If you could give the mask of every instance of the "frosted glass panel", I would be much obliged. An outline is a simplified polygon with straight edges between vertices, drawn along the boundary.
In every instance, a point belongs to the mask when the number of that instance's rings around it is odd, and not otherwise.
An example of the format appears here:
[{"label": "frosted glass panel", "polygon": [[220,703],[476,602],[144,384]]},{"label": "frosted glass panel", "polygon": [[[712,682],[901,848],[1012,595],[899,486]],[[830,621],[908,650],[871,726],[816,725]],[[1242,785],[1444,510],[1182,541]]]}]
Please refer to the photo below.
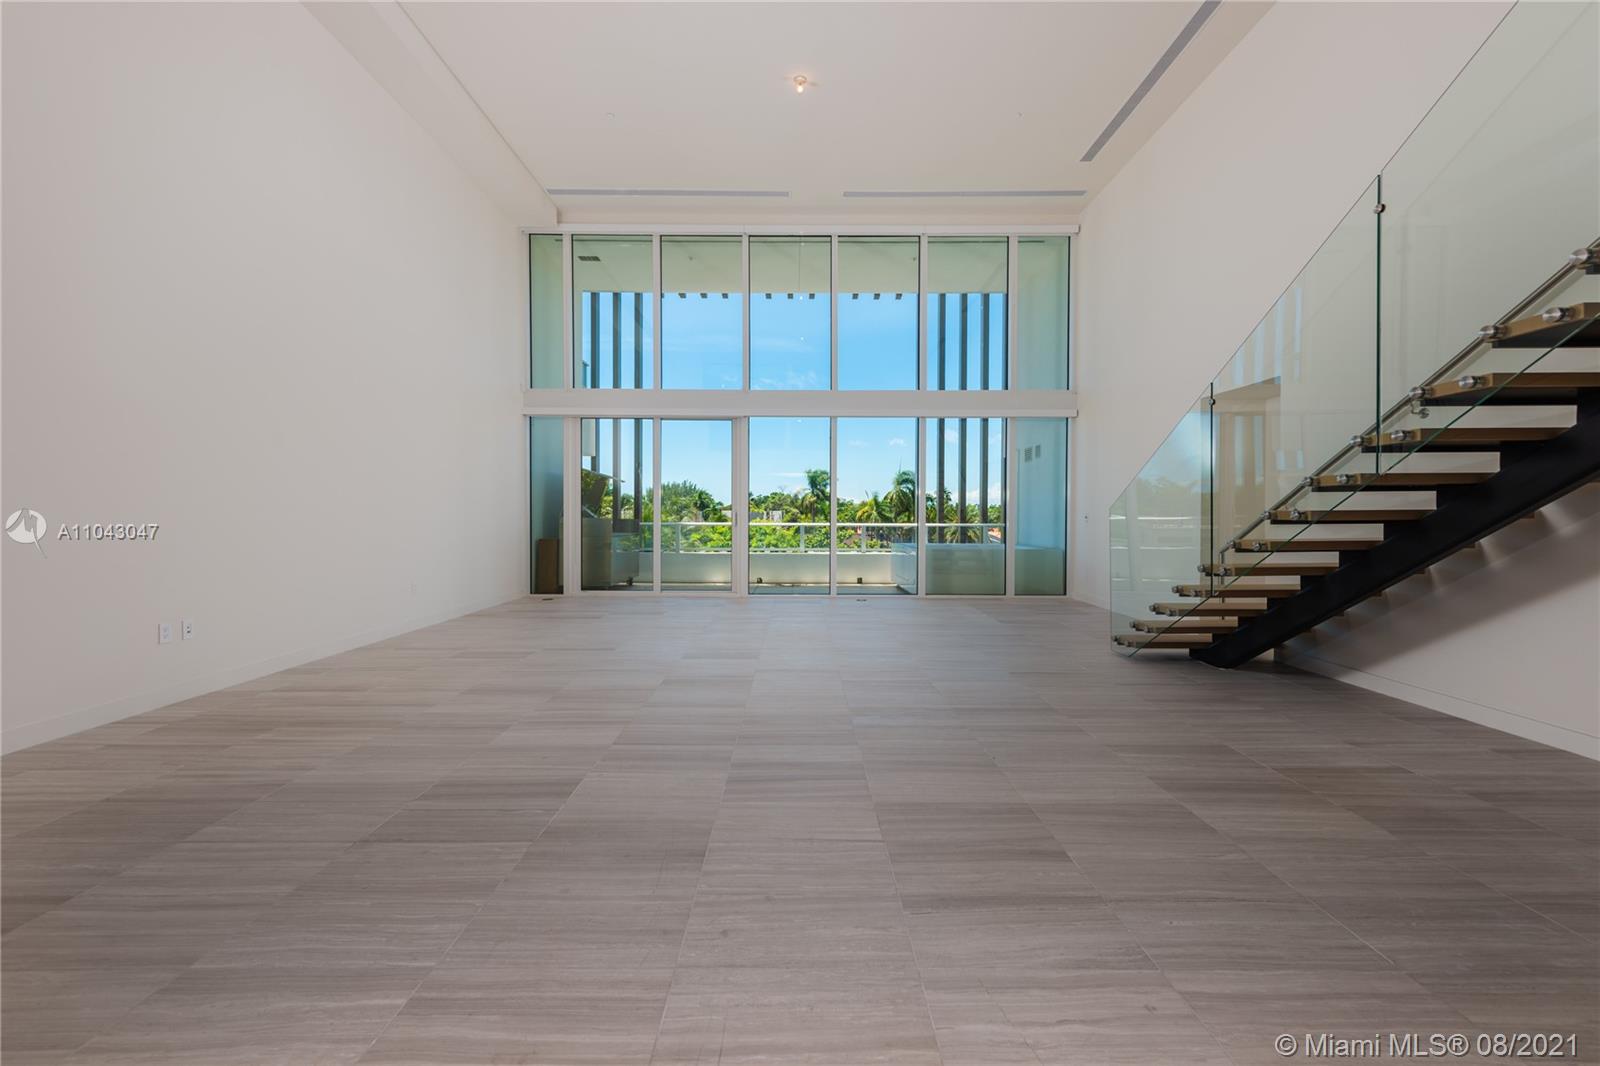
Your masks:
[{"label": "frosted glass panel", "polygon": [[1014,560],[1016,571],[1014,591],[1018,595],[1065,595],[1067,512],[1067,422],[1063,419],[1019,419],[1014,423],[1016,435],[1017,487]]},{"label": "frosted glass panel", "polygon": [[560,388],[564,386],[563,361],[563,325],[562,296],[563,292],[562,237],[558,235],[529,235],[530,319],[530,383],[533,388]]},{"label": "frosted glass panel", "polygon": [[1015,359],[1015,387],[1022,389],[1064,389],[1070,387],[1069,339],[1070,335],[1069,290],[1070,240],[1066,237],[1021,237],[1018,243],[1018,282],[1015,297],[1017,321],[1017,349]]}]

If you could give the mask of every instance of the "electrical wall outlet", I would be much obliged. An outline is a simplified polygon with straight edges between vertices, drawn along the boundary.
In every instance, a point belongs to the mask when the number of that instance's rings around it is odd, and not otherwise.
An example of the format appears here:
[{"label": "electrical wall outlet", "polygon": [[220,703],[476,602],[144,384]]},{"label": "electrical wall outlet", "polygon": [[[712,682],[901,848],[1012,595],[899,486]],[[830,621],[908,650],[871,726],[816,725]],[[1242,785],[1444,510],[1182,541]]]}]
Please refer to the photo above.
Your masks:
[{"label": "electrical wall outlet", "polygon": [[194,638],[194,622],[188,618],[180,621],[180,629],[181,639],[186,641]]},{"label": "electrical wall outlet", "polygon": [[158,625],[158,642],[161,644],[167,644],[172,642],[173,638],[173,629],[171,623],[161,622]]}]

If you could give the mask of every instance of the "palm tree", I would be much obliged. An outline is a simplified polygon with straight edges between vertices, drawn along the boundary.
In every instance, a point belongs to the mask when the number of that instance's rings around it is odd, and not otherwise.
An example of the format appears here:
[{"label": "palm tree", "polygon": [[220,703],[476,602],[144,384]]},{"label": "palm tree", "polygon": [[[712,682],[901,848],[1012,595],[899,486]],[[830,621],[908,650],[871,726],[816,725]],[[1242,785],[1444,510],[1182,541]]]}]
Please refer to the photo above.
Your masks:
[{"label": "palm tree", "polygon": [[872,493],[868,499],[857,506],[854,517],[857,522],[880,522],[892,520],[890,512],[886,506],[884,498],[877,493]]},{"label": "palm tree", "polygon": [[912,471],[901,469],[894,476],[891,487],[885,498],[890,514],[889,520],[899,522],[910,522],[915,520],[916,476]]},{"label": "palm tree", "polygon": [[824,469],[807,469],[805,475],[807,488],[800,500],[808,519],[814,519],[819,508],[825,515],[829,505],[829,472]]},{"label": "palm tree", "polygon": [[[946,487],[937,494],[931,492],[925,495],[925,503],[926,521],[931,524],[940,521],[939,515],[942,511],[944,522],[960,521],[956,516],[951,491]],[[948,539],[949,530],[945,530],[942,539]]]}]

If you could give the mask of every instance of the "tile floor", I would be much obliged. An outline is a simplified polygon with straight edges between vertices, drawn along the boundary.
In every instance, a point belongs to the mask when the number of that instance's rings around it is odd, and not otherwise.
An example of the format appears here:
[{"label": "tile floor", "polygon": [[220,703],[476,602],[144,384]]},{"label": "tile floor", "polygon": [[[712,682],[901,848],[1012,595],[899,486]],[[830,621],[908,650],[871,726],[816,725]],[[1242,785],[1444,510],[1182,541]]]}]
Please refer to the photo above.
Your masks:
[{"label": "tile floor", "polygon": [[1573,1031],[1580,1061],[1600,1061],[1600,767],[1584,759],[1312,676],[1269,667],[1221,673],[1170,655],[1128,662],[1109,651],[1104,614],[1069,602],[713,600],[623,594],[572,601],[523,600],[5,757],[3,761],[3,1062],[28,1063],[708,1063],[1185,1064],[1278,1062],[1277,1033]]}]

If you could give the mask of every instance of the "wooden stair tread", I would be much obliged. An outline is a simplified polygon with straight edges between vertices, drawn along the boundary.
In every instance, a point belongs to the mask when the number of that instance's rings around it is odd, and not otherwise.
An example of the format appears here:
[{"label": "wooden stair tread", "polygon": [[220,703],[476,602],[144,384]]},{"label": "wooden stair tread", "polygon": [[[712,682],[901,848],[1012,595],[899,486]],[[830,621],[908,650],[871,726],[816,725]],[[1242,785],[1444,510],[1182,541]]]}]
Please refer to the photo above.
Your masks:
[{"label": "wooden stair tread", "polygon": [[[1313,488],[1317,490],[1410,491],[1427,491],[1442,487],[1462,486],[1480,483],[1495,475],[1492,471],[1427,472],[1418,471],[1392,471],[1383,473],[1367,473],[1336,475],[1320,475],[1313,479]],[[1343,482],[1340,478],[1350,479]]]},{"label": "wooden stair tread", "polygon": [[1218,578],[1272,578],[1298,575],[1315,576],[1333,572],[1339,568],[1339,563],[1321,562],[1297,563],[1265,562],[1254,565],[1229,563],[1205,563],[1199,572]]},{"label": "wooden stair tread", "polygon": [[1137,648],[1148,647],[1203,647],[1213,642],[1213,635],[1206,633],[1165,633],[1153,634],[1138,632],[1116,634],[1113,639],[1118,645]]},{"label": "wooden stair tread", "polygon": [[1489,342],[1496,348],[1530,348],[1560,346],[1584,346],[1600,343],[1600,302],[1581,302],[1565,306],[1568,314],[1565,319],[1552,323],[1544,320],[1541,313],[1515,320],[1504,325],[1501,335]]},{"label": "wooden stair tread", "polygon": [[1268,607],[1267,600],[1231,601],[1206,600],[1198,603],[1188,602],[1160,602],[1151,604],[1149,608],[1153,614],[1170,616],[1205,615],[1235,617],[1244,617],[1264,613]]},{"label": "wooden stair tread", "polygon": [[1294,509],[1280,509],[1272,512],[1271,522],[1275,524],[1373,523],[1412,521],[1418,520],[1431,513],[1431,509],[1362,509],[1350,508],[1346,509],[1299,510],[1296,518]]},{"label": "wooden stair tread", "polygon": [[1294,595],[1301,591],[1299,584],[1259,583],[1225,585],[1211,588],[1203,584],[1180,584],[1173,587],[1174,594],[1187,597],[1203,598],[1223,598],[1268,599]]},{"label": "wooden stair tread", "polygon": [[1567,431],[1564,427],[1524,427],[1449,427],[1437,430],[1416,428],[1376,434],[1365,434],[1362,438],[1362,450],[1366,452],[1382,451],[1455,450],[1481,451],[1507,444],[1545,442]]},{"label": "wooden stair tread", "polygon": [[1429,386],[1423,402],[1431,406],[1464,406],[1486,401],[1491,403],[1548,404],[1576,404],[1581,392],[1600,391],[1600,372],[1531,372],[1495,372],[1464,376],[1453,381],[1442,381]]},{"label": "wooden stair tread", "polygon": [[1134,629],[1141,632],[1166,632],[1176,630],[1210,632],[1226,632],[1237,628],[1241,623],[1238,618],[1225,616],[1213,616],[1209,617],[1186,617],[1174,619],[1144,619],[1134,620],[1131,624]]},{"label": "wooden stair tread", "polygon": [[1362,551],[1374,547],[1383,541],[1377,538],[1318,538],[1300,537],[1291,539],[1279,538],[1263,538],[1238,541],[1237,545],[1229,550],[1238,553],[1280,552],[1284,551],[1297,552]]}]

